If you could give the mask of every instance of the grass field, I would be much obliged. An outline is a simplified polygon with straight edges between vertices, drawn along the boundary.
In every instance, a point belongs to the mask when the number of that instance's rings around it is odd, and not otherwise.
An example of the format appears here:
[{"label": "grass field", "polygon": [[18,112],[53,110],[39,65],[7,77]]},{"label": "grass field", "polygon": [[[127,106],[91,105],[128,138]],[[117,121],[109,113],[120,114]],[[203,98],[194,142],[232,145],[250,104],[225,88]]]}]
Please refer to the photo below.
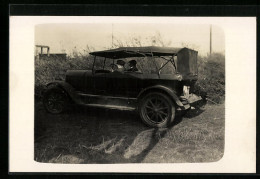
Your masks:
[{"label": "grass field", "polygon": [[166,163],[197,162],[214,162],[220,160],[224,153],[224,139],[225,119],[224,115],[225,109],[224,104],[214,105],[208,105],[189,111],[186,115],[177,115],[174,125],[166,129],[155,129],[145,126],[136,113],[111,110],[78,107],[68,113],[57,115],[47,114],[40,102],[36,102],[35,107],[35,160],[39,162],[52,163],[150,163]]}]

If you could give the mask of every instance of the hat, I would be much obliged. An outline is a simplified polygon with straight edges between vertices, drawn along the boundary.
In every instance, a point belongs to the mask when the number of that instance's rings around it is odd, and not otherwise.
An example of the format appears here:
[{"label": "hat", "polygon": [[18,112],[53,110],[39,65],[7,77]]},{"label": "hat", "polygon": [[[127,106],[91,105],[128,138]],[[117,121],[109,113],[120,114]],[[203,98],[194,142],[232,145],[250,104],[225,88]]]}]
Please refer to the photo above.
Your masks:
[{"label": "hat", "polygon": [[137,63],[136,60],[131,60],[130,59],[129,64],[134,65],[138,64]]},{"label": "hat", "polygon": [[123,66],[125,65],[125,62],[122,60],[117,60],[117,64]]}]

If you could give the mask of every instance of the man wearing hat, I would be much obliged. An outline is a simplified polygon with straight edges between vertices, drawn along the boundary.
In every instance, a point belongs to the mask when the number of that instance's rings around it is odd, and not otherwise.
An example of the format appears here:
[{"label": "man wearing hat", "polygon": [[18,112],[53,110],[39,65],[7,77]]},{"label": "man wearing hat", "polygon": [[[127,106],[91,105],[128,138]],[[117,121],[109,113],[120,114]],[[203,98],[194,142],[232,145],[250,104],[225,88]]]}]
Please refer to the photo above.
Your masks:
[{"label": "man wearing hat", "polygon": [[117,60],[117,64],[116,62],[117,67],[117,71],[123,72],[125,69],[124,64],[125,66],[125,62],[122,60]]},{"label": "man wearing hat", "polygon": [[130,60],[128,63],[130,67],[127,71],[135,72],[139,70],[137,68],[136,65],[137,64],[136,60]]}]

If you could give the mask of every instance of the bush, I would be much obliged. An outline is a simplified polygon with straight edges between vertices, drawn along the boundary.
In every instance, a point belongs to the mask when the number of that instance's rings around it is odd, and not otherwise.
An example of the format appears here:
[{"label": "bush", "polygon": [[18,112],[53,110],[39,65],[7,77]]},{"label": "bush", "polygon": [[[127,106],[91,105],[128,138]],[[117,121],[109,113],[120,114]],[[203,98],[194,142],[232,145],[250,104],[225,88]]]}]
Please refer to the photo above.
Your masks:
[{"label": "bush", "polygon": [[195,91],[198,95],[205,96],[205,94],[207,94],[207,98],[212,101],[216,103],[221,103],[224,101],[225,95],[225,59],[224,55],[217,53],[215,53],[211,55],[203,58],[201,57],[198,58],[198,74],[199,72],[198,80],[196,83],[195,87]]},{"label": "bush", "polygon": [[74,58],[69,57],[65,59],[53,58],[38,59],[40,58],[35,57],[35,95],[39,97],[41,96],[41,93],[47,83],[51,82],[56,79],[64,80],[65,78],[65,74],[67,70],[89,69],[91,69],[92,65],[92,58],[89,56],[77,56]]}]

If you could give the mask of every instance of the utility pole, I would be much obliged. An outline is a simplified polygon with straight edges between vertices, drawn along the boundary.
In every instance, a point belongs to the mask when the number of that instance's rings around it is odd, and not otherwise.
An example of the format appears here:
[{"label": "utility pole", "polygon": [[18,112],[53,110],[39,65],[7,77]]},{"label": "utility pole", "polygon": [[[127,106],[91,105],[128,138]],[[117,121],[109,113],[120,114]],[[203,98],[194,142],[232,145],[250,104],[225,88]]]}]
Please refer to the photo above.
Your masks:
[{"label": "utility pole", "polygon": [[212,53],[212,25],[210,25],[210,56]]},{"label": "utility pole", "polygon": [[113,23],[112,25],[112,49],[113,47]]}]

